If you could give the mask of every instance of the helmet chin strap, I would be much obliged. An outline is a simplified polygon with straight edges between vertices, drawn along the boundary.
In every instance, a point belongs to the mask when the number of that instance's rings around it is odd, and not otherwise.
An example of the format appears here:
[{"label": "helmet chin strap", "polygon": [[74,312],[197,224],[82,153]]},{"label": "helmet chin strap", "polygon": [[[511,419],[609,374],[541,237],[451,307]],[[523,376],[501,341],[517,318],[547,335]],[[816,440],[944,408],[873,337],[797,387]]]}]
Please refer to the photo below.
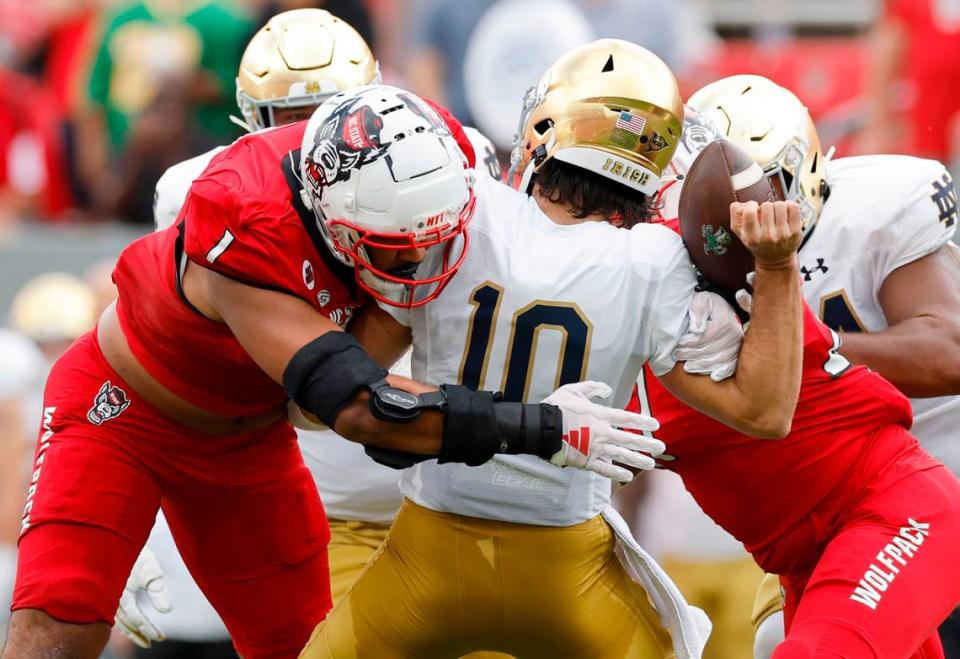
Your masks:
[{"label": "helmet chin strap", "polygon": [[387,273],[398,278],[403,278],[412,279],[420,265],[419,263],[408,263],[401,266],[396,267],[387,271]]},{"label": "helmet chin strap", "polygon": [[[403,296],[409,294],[407,285],[382,279],[366,268],[359,267],[359,277],[366,286],[380,294],[399,303],[403,302]],[[395,274],[392,270],[390,274]]]},{"label": "helmet chin strap", "polygon": [[231,122],[247,132],[254,132],[254,128],[249,125],[246,121],[231,114],[229,115],[229,119]]}]

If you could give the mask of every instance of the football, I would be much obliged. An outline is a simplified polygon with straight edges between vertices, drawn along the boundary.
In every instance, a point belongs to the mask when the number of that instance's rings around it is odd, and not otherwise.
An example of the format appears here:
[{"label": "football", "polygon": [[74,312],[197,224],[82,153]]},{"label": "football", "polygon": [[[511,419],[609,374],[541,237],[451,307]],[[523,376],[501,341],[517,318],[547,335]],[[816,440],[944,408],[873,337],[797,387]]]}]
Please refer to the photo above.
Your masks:
[{"label": "football", "polygon": [[732,202],[756,201],[760,203],[778,199],[775,189],[758,164],[740,147],[725,138],[719,138],[706,146],[690,167],[682,187],[678,212],[681,235],[693,262],[704,278],[714,285],[732,291],[743,288],[746,276],[753,268],[753,257],[730,228],[729,207]]}]

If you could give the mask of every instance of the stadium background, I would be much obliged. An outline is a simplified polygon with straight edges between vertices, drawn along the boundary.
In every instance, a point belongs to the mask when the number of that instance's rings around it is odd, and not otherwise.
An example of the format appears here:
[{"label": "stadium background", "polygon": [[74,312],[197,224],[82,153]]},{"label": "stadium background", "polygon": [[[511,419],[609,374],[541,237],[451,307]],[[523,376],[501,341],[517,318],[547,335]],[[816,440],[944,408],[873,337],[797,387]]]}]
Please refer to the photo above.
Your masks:
[{"label": "stadium background", "polygon": [[[605,36],[630,39],[658,53],[675,69],[685,95],[709,81],[733,73],[760,73],[794,90],[812,111],[825,147],[835,146],[839,155],[896,151],[938,158],[957,172],[960,165],[960,0],[447,0],[32,0],[0,0],[0,319],[32,331],[9,312],[15,296],[33,277],[51,271],[67,271],[86,281],[102,301],[110,298],[109,265],[126,243],[151,229],[153,185],[166,167],[240,135],[227,116],[235,113],[233,76],[248,37],[275,12],[305,6],[322,7],[350,22],[367,38],[380,61],[384,80],[435,98],[490,135],[505,156],[520,105],[519,88],[534,82],[542,56],[538,45],[562,32],[565,45]],[[0,459],[0,547],[14,543],[23,493],[21,460]],[[34,336],[52,356],[57,340],[67,338],[93,314],[70,316],[62,302],[54,302],[54,310],[32,319]],[[21,429],[0,428],[0,458],[31,449],[36,400],[23,404]],[[534,15],[534,20],[482,24],[490,7],[513,4]],[[581,12],[571,28],[571,14],[556,11],[563,2],[568,12]],[[119,644],[113,651],[123,657],[128,650]],[[30,437],[14,436],[26,427]]]}]

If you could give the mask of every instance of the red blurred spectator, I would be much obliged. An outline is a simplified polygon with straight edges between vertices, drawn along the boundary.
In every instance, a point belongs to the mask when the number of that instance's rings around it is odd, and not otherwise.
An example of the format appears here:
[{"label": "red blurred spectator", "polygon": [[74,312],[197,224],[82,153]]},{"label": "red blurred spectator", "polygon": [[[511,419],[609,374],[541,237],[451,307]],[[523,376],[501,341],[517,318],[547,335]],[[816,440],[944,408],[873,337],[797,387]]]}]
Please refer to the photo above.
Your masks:
[{"label": "red blurred spectator", "polygon": [[[882,14],[872,34],[866,88],[869,104],[869,117],[858,148],[864,152],[880,152],[892,150],[905,150],[914,154],[947,161],[960,155],[952,144],[951,131],[955,131],[960,111],[960,3],[955,0],[885,0]],[[905,112],[905,119],[901,121],[897,114],[898,110]],[[902,79],[902,91],[893,85]]]},{"label": "red blurred spectator", "polygon": [[35,80],[22,74],[0,68],[0,213],[7,216],[22,217],[64,218],[64,214],[72,205],[68,171],[61,138],[61,116],[52,93]]}]

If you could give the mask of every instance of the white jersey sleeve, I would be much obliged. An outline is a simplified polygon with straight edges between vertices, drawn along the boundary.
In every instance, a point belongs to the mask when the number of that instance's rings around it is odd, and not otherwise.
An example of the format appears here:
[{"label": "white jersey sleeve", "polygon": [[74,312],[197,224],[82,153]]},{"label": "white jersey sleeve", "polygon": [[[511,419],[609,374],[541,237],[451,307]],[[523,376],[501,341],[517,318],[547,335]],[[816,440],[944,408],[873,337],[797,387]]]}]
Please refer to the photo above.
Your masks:
[{"label": "white jersey sleeve", "polygon": [[156,185],[154,201],[154,208],[155,230],[160,231],[172,226],[176,221],[192,183],[204,170],[212,159],[226,147],[220,146],[200,155],[172,166],[161,176]]},{"label": "white jersey sleeve", "polygon": [[472,127],[464,126],[464,131],[473,146],[475,153],[477,174],[481,176],[484,172],[490,177],[495,180],[502,180],[502,168],[497,156],[495,148],[491,141],[479,131]]},{"label": "white jersey sleeve", "polygon": [[900,155],[874,155],[836,159],[827,163],[826,178],[831,190],[817,223],[799,251],[804,296],[825,323],[839,331],[878,331],[886,328],[887,322],[879,303],[879,291],[887,277],[896,269],[934,252],[947,243],[956,229],[956,195],[948,174],[939,162]]},{"label": "white jersey sleeve", "polygon": [[[648,343],[640,347],[641,353],[649,355],[648,363],[655,376],[661,376],[672,370],[676,363],[673,353],[681,336],[687,331],[689,324],[688,314],[691,297],[696,286],[696,278],[687,252],[678,236],[673,232],[658,225],[653,225],[662,230],[656,237],[657,242],[662,243],[663,254],[670,255],[663,275],[672,285],[657,287],[657,294],[650,307],[650,333],[642,338]],[[650,232],[646,232],[641,239],[645,242],[644,248],[649,248],[651,241]]]},{"label": "white jersey sleeve", "polygon": [[906,179],[899,199],[890,200],[899,207],[899,211],[891,223],[892,239],[884,253],[881,267],[882,279],[898,268],[930,254],[946,244],[955,232],[957,217],[957,198],[952,179],[941,163],[935,161],[912,158],[904,158],[902,177]]}]

